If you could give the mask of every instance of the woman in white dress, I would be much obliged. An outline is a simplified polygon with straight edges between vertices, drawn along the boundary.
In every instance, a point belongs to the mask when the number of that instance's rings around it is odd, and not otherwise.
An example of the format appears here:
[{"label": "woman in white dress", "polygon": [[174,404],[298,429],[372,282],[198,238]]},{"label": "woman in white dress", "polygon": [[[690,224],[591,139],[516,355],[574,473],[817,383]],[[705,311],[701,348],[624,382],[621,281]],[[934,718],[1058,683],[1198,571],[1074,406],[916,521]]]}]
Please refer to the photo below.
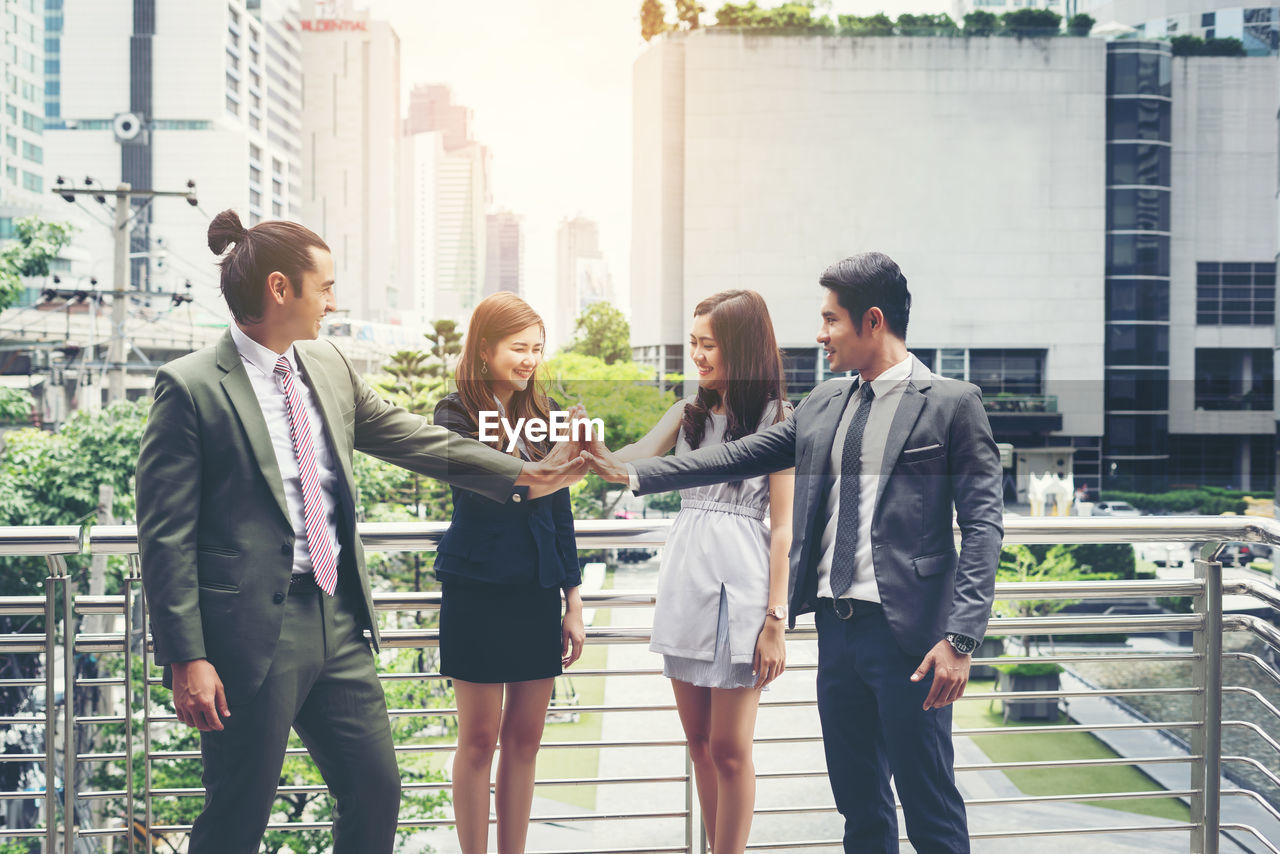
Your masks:
[{"label": "woman in white dress", "polygon": [[[729,483],[681,490],[682,507],[669,533],[660,570],[651,649],[662,654],[693,761],[698,794],[712,854],[736,854],[745,850],[754,810],[755,784],[752,744],[760,691],[786,669],[784,636],[794,470]],[[788,415],[781,358],[767,306],[757,292],[734,289],[711,296],[696,306],[690,339],[690,355],[700,374],[697,394],[676,403],[643,439],[612,454],[619,463],[663,455],[674,447],[678,453],[743,437],[780,421]],[[610,455],[599,442],[592,453]]]}]

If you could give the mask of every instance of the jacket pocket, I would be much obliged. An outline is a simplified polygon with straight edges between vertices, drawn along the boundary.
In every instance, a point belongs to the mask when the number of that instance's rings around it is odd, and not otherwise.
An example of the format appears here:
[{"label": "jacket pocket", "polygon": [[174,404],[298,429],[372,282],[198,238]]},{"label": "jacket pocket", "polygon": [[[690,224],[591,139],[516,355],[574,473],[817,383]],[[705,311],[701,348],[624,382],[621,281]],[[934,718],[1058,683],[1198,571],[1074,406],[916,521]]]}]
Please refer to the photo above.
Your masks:
[{"label": "jacket pocket", "polygon": [[920,447],[903,450],[900,458],[903,463],[915,463],[939,458],[945,455],[946,449],[942,443],[934,443]]},{"label": "jacket pocket", "polygon": [[933,577],[953,569],[957,560],[956,553],[952,550],[924,556],[913,558],[912,563],[917,575],[922,578]]},{"label": "jacket pocket", "polygon": [[238,550],[220,546],[206,545],[197,545],[197,552],[205,553],[227,557],[239,557],[241,553]]},{"label": "jacket pocket", "polygon": [[218,592],[236,593],[240,592],[238,586],[229,584],[212,582],[198,582],[198,588]]}]

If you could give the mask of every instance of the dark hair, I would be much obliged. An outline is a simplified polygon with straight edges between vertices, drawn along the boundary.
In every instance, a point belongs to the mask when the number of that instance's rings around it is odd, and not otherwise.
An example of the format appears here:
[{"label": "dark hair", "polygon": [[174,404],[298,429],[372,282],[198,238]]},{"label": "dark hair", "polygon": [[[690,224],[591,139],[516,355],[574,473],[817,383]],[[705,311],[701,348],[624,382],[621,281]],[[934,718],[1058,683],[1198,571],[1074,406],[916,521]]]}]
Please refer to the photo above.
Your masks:
[{"label": "dark hair", "polygon": [[896,263],[887,255],[877,252],[866,252],[848,257],[829,266],[820,277],[819,284],[835,291],[838,304],[848,312],[857,334],[861,335],[861,321],[866,312],[873,307],[881,308],[889,332],[905,342],[911,303],[911,297],[907,287],[907,280]]},{"label": "dark hair", "polygon": [[[783,420],[785,393],[782,358],[766,303],[759,293],[748,290],[729,290],[714,295],[700,302],[695,308],[694,317],[708,315],[713,336],[722,352],[722,360],[727,378],[723,398],[727,420],[724,441],[731,441],[756,432],[770,402],[778,402],[774,423]],[[722,399],[720,391],[700,387],[694,401],[684,407],[682,428],[691,447],[700,447],[710,412]]]},{"label": "dark hair", "polygon": [[317,269],[310,251],[313,247],[329,252],[329,247],[318,235],[300,224],[287,221],[265,221],[246,230],[235,211],[228,209],[215,216],[208,229],[208,245],[215,255],[223,256],[218,264],[221,270],[220,288],[236,322],[255,322],[261,319],[265,284],[271,273],[280,272],[290,281],[295,294],[301,295],[302,274]]},{"label": "dark hair", "polygon": [[[473,424],[478,424],[479,412],[494,410],[494,396],[491,385],[492,377],[481,371],[483,359],[482,352],[485,345],[492,346],[532,325],[542,327],[545,340],[545,326],[540,316],[521,298],[510,292],[500,291],[483,299],[473,310],[455,374],[459,397]],[[519,418],[549,419],[551,407],[549,400],[539,382],[536,368],[525,388],[514,392],[506,416],[513,423]],[[525,443],[534,462],[541,459],[550,451],[550,440]],[[489,444],[497,449],[502,449],[500,440]]]}]

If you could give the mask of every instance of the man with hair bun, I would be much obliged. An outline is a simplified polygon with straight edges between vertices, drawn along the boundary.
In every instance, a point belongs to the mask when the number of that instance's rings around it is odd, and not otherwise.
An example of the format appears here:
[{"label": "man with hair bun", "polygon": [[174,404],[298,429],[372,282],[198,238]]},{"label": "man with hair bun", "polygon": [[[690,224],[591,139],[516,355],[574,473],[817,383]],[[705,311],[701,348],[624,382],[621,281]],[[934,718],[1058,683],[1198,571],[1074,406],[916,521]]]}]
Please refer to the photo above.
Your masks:
[{"label": "man with hair bun", "polygon": [[331,342],[317,340],[324,316],[336,309],[333,259],[323,239],[297,223],[269,220],[246,230],[233,210],[215,216],[208,233],[210,249],[221,257],[221,290],[235,320],[217,343],[160,367],[136,471],[139,550],[157,663],[163,666],[179,720],[200,730],[206,803],[190,835],[189,854],[251,854],[258,850],[276,793],[291,727],[298,732],[334,796],[334,854],[379,854],[393,849],[400,798],[400,781],[384,698],[371,653],[380,640],[357,526],[354,449],[501,502],[524,502],[530,487],[557,490],[581,478],[587,463],[564,442],[539,463],[522,462],[382,401]]}]

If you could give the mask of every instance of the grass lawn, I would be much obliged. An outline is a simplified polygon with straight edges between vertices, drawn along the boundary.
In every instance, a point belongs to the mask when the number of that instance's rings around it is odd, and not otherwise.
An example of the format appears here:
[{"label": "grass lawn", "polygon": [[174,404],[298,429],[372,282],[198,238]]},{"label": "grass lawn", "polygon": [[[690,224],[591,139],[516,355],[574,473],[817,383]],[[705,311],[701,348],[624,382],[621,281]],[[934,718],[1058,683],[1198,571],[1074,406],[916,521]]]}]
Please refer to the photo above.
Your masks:
[{"label": "grass lawn", "polygon": [[[1146,791],[1159,792],[1164,789],[1140,770],[1131,766],[1101,766],[1103,767],[1010,769],[1003,771],[1024,795],[1078,794]],[[1092,734],[1073,732],[1014,735],[1005,734],[972,736],[974,742],[994,762],[1111,758],[1118,755]],[[1113,801],[1085,801],[1095,806],[1183,822],[1189,821],[1189,807],[1179,799],[1167,797]],[[997,703],[989,700],[962,700],[956,706],[954,724],[957,728],[1011,727],[1041,725],[1046,722],[1003,722]],[[991,681],[970,682],[969,690],[976,692],[993,690]],[[1057,722],[1065,724],[1071,722],[1064,716]]]}]

